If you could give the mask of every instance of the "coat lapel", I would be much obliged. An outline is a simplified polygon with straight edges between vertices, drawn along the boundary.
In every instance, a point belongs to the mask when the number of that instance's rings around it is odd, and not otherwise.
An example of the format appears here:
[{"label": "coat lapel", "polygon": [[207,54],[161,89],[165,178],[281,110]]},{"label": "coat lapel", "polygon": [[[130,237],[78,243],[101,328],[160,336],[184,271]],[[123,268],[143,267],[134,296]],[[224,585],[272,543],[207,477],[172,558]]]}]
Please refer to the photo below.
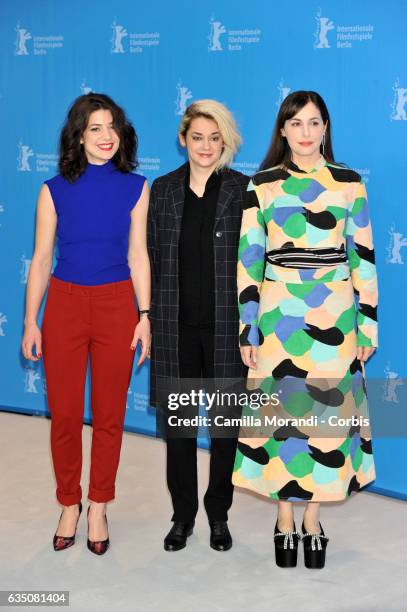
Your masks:
[{"label": "coat lapel", "polygon": [[170,193],[174,214],[175,226],[177,237],[177,242],[180,235],[184,204],[185,196],[185,179],[187,171],[187,164],[184,164],[173,174],[170,185]]},{"label": "coat lapel", "polygon": [[220,186],[217,204],[215,214],[214,230],[220,220],[225,214],[230,201],[232,198],[234,192],[234,188],[236,184],[232,176],[225,172],[225,175],[222,181]]},{"label": "coat lapel", "polygon": [[178,236],[181,230],[181,226],[183,211],[185,195],[185,188],[183,182],[177,185],[173,183],[171,191],[172,202],[174,210],[174,216],[176,229]]}]

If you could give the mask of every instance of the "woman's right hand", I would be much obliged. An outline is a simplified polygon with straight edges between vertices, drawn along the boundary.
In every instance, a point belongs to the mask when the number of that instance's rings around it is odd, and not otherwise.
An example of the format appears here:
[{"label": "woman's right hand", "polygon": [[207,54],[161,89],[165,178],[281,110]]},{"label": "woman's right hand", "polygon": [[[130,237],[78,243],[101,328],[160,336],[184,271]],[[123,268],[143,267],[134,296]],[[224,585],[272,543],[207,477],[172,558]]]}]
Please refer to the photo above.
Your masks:
[{"label": "woman's right hand", "polygon": [[[25,328],[22,343],[22,352],[25,358],[32,361],[37,361],[41,358],[42,354],[42,335],[37,323],[29,323],[25,324]],[[32,352],[34,345],[36,356]]]},{"label": "woman's right hand", "polygon": [[257,369],[257,346],[241,346],[240,351],[242,360],[245,365],[252,369]]}]

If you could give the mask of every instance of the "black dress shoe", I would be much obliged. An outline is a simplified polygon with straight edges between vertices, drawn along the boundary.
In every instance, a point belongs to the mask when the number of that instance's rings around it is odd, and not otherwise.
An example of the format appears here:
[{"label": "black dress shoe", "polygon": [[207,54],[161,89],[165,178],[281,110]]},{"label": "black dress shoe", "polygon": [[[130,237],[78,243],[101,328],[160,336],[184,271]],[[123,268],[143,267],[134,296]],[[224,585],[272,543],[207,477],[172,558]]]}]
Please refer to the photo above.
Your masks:
[{"label": "black dress shoe", "polygon": [[276,523],[274,533],[275,555],[275,559],[277,566],[286,568],[290,567],[294,567],[297,565],[298,543],[301,538],[300,534],[296,531],[295,522],[294,525],[294,531],[282,532],[279,530],[277,522]]},{"label": "black dress shoe", "polygon": [[177,551],[182,549],[186,547],[187,538],[192,534],[194,525],[194,521],[187,522],[175,521],[174,524],[164,540],[164,549],[167,551]]},{"label": "black dress shoe", "polygon": [[226,521],[210,521],[209,523],[211,532],[210,537],[210,545],[214,550],[221,551],[225,551],[229,550],[232,546],[232,538]]},{"label": "black dress shoe", "polygon": [[[65,550],[70,547],[75,543],[76,532],[79,519],[80,515],[82,511],[82,503],[79,503],[79,514],[75,529],[74,535],[68,537],[58,536],[55,534],[53,538],[53,546],[55,551]],[[62,518],[62,511],[60,518]]]},{"label": "black dress shoe", "polygon": [[303,535],[302,537],[304,549],[304,559],[305,567],[312,569],[321,569],[325,566],[326,549],[329,538],[325,536],[321,523],[319,523],[320,529],[320,534],[316,534],[307,532],[304,527],[304,523],[302,523],[302,529]]}]

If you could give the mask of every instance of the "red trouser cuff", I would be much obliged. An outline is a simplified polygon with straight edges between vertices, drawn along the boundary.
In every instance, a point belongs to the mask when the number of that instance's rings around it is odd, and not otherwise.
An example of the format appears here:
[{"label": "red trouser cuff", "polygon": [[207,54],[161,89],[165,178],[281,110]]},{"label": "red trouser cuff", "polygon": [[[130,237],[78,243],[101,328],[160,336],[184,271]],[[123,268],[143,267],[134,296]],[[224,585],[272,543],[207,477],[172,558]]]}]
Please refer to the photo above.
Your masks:
[{"label": "red trouser cuff", "polygon": [[105,503],[110,501],[115,498],[115,487],[105,490],[99,490],[89,487],[88,498],[91,502],[92,501],[100,503]]},{"label": "red trouser cuff", "polygon": [[80,503],[82,496],[82,490],[80,486],[77,491],[78,492],[72,493],[64,493],[57,489],[56,494],[58,502],[64,506],[68,506]]}]

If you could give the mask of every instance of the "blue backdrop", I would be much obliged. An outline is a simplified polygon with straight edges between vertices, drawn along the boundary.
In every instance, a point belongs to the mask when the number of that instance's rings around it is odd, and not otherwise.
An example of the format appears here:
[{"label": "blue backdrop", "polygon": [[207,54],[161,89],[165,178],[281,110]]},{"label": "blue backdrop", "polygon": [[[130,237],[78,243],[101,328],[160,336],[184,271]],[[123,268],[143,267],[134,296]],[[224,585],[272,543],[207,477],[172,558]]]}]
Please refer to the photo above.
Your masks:
[{"label": "blue backdrop", "polygon": [[[125,108],[140,135],[140,170],[150,181],[184,162],[176,143],[177,125],[186,105],[196,98],[213,97],[227,104],[235,115],[245,141],[233,167],[251,175],[265,153],[279,104],[291,90],[312,88],[323,94],[332,115],[335,156],[360,172],[367,182],[377,255],[380,295],[380,348],[367,367],[374,391],[368,394],[376,416],[388,418],[405,405],[404,315],[406,308],[407,215],[401,187],[407,172],[406,140],[407,130],[407,40],[405,33],[407,3],[402,0],[374,1],[328,0],[311,1],[291,0],[290,5],[272,0],[208,0],[202,4],[184,0],[145,2],[101,0],[96,3],[18,0],[3,0],[1,7],[0,67],[0,109],[3,143],[0,191],[0,245],[1,279],[0,312],[1,405],[7,409],[46,414],[46,389],[42,365],[25,362],[20,355],[25,288],[33,247],[36,198],[42,181],[56,174],[58,135],[68,107],[75,97],[90,90],[107,93]],[[385,437],[378,426],[374,446],[378,478],[370,489],[407,499],[407,451],[406,418],[400,417],[400,427]],[[148,402],[148,365],[135,369],[128,397],[126,429],[153,433],[154,417]]]}]

